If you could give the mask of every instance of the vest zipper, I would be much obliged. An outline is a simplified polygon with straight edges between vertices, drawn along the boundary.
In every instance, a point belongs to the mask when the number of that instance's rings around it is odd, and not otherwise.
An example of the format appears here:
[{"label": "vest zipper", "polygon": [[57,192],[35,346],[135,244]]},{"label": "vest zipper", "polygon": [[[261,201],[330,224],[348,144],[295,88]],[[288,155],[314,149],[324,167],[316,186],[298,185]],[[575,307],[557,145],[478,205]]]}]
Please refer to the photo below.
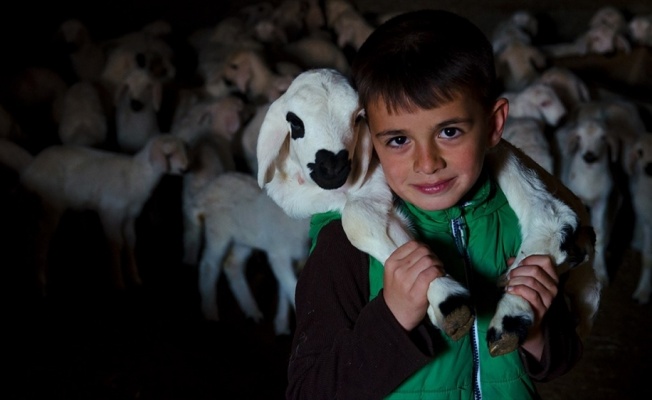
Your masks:
[{"label": "vest zipper", "polygon": [[[470,258],[467,249],[466,224],[463,216],[459,216],[451,220],[452,233],[457,249],[463,258],[464,262],[467,286],[473,298],[472,281],[472,267]],[[473,356],[473,394],[474,400],[482,400],[482,396],[480,382],[480,362],[478,341],[477,319],[475,320],[473,328],[470,332],[470,336]]]}]

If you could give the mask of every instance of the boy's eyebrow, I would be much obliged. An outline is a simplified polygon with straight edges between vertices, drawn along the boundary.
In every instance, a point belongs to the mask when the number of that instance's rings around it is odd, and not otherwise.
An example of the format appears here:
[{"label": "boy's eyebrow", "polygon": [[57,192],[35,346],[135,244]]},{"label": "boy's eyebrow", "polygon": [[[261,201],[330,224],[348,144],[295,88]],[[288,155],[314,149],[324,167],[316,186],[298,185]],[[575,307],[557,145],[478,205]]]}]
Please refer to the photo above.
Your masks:
[{"label": "boy's eyebrow", "polygon": [[[432,130],[438,130],[451,125],[460,124],[474,124],[474,119],[470,117],[465,118],[461,117],[455,117],[440,122],[433,126]],[[376,137],[390,136],[394,136],[406,134],[404,129],[390,129],[388,130],[382,131],[375,133]]]}]

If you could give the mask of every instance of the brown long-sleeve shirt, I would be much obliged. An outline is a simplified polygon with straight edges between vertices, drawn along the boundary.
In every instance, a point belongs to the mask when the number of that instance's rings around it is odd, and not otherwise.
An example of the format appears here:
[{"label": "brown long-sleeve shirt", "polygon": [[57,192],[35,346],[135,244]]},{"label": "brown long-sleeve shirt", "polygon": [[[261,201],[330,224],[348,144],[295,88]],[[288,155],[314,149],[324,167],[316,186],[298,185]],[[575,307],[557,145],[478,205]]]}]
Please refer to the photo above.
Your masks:
[{"label": "brown long-sleeve shirt", "polygon": [[[380,294],[370,301],[369,270],[369,257],[349,243],[339,220],[331,222],[320,231],[316,246],[299,277],[296,293],[296,328],[289,362],[287,399],[379,399],[389,394],[407,378],[432,360],[438,336],[437,330],[427,318],[411,332],[406,332],[391,313]],[[521,358],[529,375],[536,381],[546,381],[566,373],[581,357],[582,345],[574,330],[574,325],[563,298],[559,297],[550,308],[543,325],[546,343],[540,363],[522,350]]]}]

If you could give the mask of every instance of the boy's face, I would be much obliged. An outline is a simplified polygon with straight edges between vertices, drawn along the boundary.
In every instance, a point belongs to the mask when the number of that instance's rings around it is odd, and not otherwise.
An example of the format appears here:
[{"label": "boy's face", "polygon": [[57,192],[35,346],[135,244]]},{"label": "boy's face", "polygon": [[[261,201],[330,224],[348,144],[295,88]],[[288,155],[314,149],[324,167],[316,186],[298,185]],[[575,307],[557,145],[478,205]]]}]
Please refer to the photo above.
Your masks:
[{"label": "boy's face", "polygon": [[473,186],[481,173],[486,151],[499,142],[508,109],[507,100],[499,99],[489,113],[476,101],[469,97],[457,96],[453,101],[433,109],[418,109],[412,112],[402,111],[393,114],[389,113],[383,100],[369,104],[366,109],[367,118],[375,150],[380,160],[389,186],[401,198],[425,210],[439,210],[448,208],[456,204]]}]

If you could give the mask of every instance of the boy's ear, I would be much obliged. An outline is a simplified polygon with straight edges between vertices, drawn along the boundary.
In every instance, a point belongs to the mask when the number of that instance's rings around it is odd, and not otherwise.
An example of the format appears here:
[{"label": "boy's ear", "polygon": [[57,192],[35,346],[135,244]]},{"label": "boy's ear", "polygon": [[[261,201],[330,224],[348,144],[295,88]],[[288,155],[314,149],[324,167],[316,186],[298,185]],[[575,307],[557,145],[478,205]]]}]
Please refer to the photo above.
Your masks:
[{"label": "boy's ear", "polygon": [[494,104],[489,118],[488,141],[489,147],[492,147],[499,143],[499,142],[502,137],[503,131],[509,110],[509,103],[507,99],[503,98],[499,98]]}]

